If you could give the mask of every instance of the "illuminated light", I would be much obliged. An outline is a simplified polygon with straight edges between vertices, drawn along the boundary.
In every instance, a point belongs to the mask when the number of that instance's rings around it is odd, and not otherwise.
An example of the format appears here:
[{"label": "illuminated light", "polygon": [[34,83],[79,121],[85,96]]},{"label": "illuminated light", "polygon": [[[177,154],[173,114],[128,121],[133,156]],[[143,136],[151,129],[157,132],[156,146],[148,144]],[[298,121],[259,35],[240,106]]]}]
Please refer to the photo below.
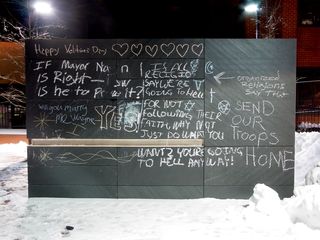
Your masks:
[{"label": "illuminated light", "polygon": [[248,4],[248,5],[244,7],[245,12],[250,13],[254,13],[258,12],[259,8],[258,10],[258,4]]},{"label": "illuminated light", "polygon": [[41,1],[42,2],[36,2],[33,6],[36,13],[45,15],[49,15],[53,13],[53,9],[50,3]]}]

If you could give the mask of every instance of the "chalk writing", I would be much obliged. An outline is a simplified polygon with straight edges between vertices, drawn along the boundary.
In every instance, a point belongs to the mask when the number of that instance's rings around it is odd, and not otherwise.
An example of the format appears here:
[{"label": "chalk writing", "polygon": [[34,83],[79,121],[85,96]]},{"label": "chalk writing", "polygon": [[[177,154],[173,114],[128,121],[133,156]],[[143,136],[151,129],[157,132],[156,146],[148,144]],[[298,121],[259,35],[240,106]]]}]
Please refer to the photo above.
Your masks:
[{"label": "chalk writing", "polygon": [[49,47],[51,48],[42,47],[41,44],[35,44],[34,47],[34,51],[36,55],[51,56],[57,56],[59,53],[60,49],[59,48],[55,48]]},{"label": "chalk writing", "polygon": [[[79,137],[86,136],[86,134],[96,134],[96,136],[107,136],[111,132],[116,135],[120,134],[124,134],[123,136],[134,138],[138,137],[145,138],[187,138],[191,139],[200,138],[204,135],[203,126],[196,126],[197,121],[202,120],[205,115],[197,114],[196,109],[202,105],[201,100],[163,100],[143,99],[145,100],[127,101],[113,101],[96,103],[84,101],[69,103],[59,101],[56,103],[42,103],[34,104],[32,108],[36,114],[33,120],[34,124],[29,128],[37,128],[43,132],[49,129],[48,133],[53,134],[55,129],[65,129],[65,133],[60,133],[60,136]],[[53,137],[50,134],[46,137]]]},{"label": "chalk writing", "polygon": [[222,167],[220,166],[227,167],[234,166],[237,159],[238,158],[243,156],[243,148],[241,147],[219,147],[215,148],[208,148],[206,152],[207,153],[206,158],[206,166],[209,167]]},{"label": "chalk writing", "polygon": [[281,81],[280,73],[278,69],[275,75],[265,76],[266,75],[254,76],[237,76],[237,82],[238,80],[241,84],[241,85],[245,91],[245,95],[249,95],[265,97],[284,98],[290,94],[287,92],[286,83]]},{"label": "chalk writing", "polygon": [[[31,146],[28,151],[30,164],[46,170],[50,167],[68,170],[72,166],[87,166],[80,168],[94,170],[100,168],[90,166],[104,166],[104,170],[112,172],[102,180],[116,185],[131,186],[196,186],[202,189],[204,195],[211,191],[211,187],[226,185],[248,186],[253,185],[258,181],[272,178],[271,183],[277,185],[277,181],[286,186],[291,185],[294,167],[293,134],[294,100],[294,65],[287,58],[291,53],[284,42],[271,41],[196,39],[117,39],[77,40],[67,39],[49,41],[33,40],[26,43],[27,64],[26,68],[28,105],[27,125],[29,138],[110,139],[135,139],[138,147],[118,148],[96,146],[86,147],[55,147]],[[171,139],[177,139],[183,143],[182,139],[203,139],[203,146],[195,147],[172,147],[168,145],[155,147],[147,147],[139,146],[139,139]]]},{"label": "chalk writing", "polygon": [[[36,86],[32,88],[28,88],[28,95],[32,98],[71,98],[78,97],[86,99],[134,99],[176,97],[185,99],[196,98],[200,99],[204,97],[204,80],[198,79],[200,62],[195,60],[173,63],[175,62],[151,63],[145,64],[141,61],[137,62],[139,69],[132,65],[122,64],[119,68],[122,75],[125,74],[130,77],[132,72],[141,72],[139,80],[129,78],[117,79],[116,74],[116,62],[111,60],[107,62],[91,60],[90,61],[72,60],[65,60],[60,60],[36,61],[31,63],[33,68],[32,77],[30,83]],[[184,76],[189,79],[179,78]]]},{"label": "chalk writing", "polygon": [[93,162],[110,160],[123,165],[132,164],[140,168],[170,168],[174,167],[193,168],[232,168],[245,166],[254,168],[274,168],[279,169],[283,172],[294,170],[293,151],[288,149],[280,149],[271,150],[253,147],[211,147],[207,148],[199,147],[154,147],[134,148],[124,151],[119,147],[117,152],[114,148],[99,148],[96,152],[92,149],[88,149],[79,153],[70,149],[61,151],[50,151],[50,148],[42,148],[34,148],[32,157],[42,165],[70,164],[75,165],[84,165],[93,164]]},{"label": "chalk writing", "polygon": [[31,53],[38,57],[63,57],[67,56],[92,57],[132,57],[132,56],[136,57],[145,56],[146,53],[148,57],[178,57],[182,58],[187,57],[203,57],[204,43],[192,40],[176,41],[166,41],[162,43],[157,40],[145,42],[140,40],[136,41],[116,41],[111,40],[91,41],[84,41],[64,40],[66,41],[56,43],[53,47],[49,47],[41,41],[37,41],[33,46]]},{"label": "chalk writing", "polygon": [[286,150],[272,151],[265,153],[261,153],[257,152],[255,147],[246,147],[245,154],[245,158],[246,164],[247,166],[262,167],[270,168],[275,166],[280,168],[284,171],[294,170],[294,155],[293,151]]},{"label": "chalk writing", "polygon": [[197,147],[199,148],[174,148],[164,147],[162,148],[138,148],[137,153],[137,158],[136,160],[138,164],[139,168],[150,168],[155,167],[164,168],[181,167],[194,168],[198,168],[202,167],[201,164],[196,164],[202,162],[203,162],[204,151],[203,148]]}]

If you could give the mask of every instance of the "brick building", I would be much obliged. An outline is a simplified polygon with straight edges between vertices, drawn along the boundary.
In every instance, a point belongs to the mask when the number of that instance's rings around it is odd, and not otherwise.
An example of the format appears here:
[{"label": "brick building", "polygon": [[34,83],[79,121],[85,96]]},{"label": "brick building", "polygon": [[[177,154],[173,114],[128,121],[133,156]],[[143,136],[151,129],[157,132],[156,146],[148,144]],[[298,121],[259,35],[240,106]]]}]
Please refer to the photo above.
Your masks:
[{"label": "brick building", "polygon": [[316,0],[299,0],[297,5],[298,9],[296,33],[297,43],[297,77],[298,81],[297,88],[297,112],[296,123],[298,130],[308,128],[319,131],[320,127],[320,1]]},{"label": "brick building", "polygon": [[320,0],[262,0],[258,17],[258,28],[256,29],[256,15],[251,16],[247,16],[245,23],[246,25],[246,36],[249,38],[256,38],[256,30],[259,32],[259,37],[264,38],[297,38],[297,114],[296,120],[297,130],[303,130],[307,129],[320,130]]}]

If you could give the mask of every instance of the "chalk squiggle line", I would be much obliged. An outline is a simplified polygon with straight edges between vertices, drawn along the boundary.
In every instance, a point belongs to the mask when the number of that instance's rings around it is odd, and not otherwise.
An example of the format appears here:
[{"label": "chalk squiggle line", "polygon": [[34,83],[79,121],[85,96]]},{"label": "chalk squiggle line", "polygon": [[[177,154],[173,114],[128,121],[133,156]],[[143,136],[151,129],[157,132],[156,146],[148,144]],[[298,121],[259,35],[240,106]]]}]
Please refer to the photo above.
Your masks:
[{"label": "chalk squiggle line", "polygon": [[86,164],[94,158],[97,160],[101,159],[104,160],[113,160],[120,163],[126,163],[131,162],[133,158],[138,154],[134,153],[130,155],[117,158],[111,153],[110,152],[105,150],[101,150],[96,153],[85,153],[78,156],[70,152],[65,152],[67,153],[60,154],[56,157],[61,163],[65,163],[82,164]]}]

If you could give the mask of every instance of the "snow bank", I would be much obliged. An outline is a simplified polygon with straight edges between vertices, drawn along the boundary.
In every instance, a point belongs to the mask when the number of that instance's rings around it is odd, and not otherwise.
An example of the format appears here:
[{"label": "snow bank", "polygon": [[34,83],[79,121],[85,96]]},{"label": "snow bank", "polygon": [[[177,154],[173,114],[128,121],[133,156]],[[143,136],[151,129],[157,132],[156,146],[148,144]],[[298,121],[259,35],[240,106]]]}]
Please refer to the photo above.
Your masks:
[{"label": "snow bank", "polygon": [[316,167],[311,170],[307,175],[305,181],[306,179],[306,184],[309,185],[316,184],[320,184],[320,161],[316,166]]},{"label": "snow bank", "polygon": [[20,142],[16,144],[12,143],[6,144],[0,144],[0,153],[1,155],[7,153],[11,155],[26,157],[25,158],[27,157],[27,143],[23,142],[25,141],[20,141]]},{"label": "snow bank", "polygon": [[256,185],[253,190],[253,194],[249,200],[249,204],[254,207],[256,211],[264,213],[268,215],[273,214],[277,212],[282,208],[280,199],[278,193],[271,188],[263,184],[256,184]]},{"label": "snow bank", "polygon": [[[246,218],[258,219],[257,214],[265,215],[264,221],[270,222],[271,221],[276,222],[286,228],[290,228],[290,225],[298,223],[302,223],[313,229],[320,229],[320,185],[300,186],[295,189],[293,197],[281,201],[278,195],[278,193],[269,187],[263,184],[257,184],[254,188],[254,192],[249,201],[248,209],[245,213]],[[260,216],[259,218],[264,219]]]},{"label": "snow bank", "polygon": [[5,168],[12,164],[13,163],[17,163],[23,161],[27,159],[27,145],[25,142],[21,141],[17,144],[0,144],[0,170]]},{"label": "snow bank", "polygon": [[317,164],[320,160],[320,133],[316,132],[312,132],[310,133],[296,133],[295,138],[295,186],[301,186],[306,184],[306,179],[305,181],[306,176]]},{"label": "snow bank", "polygon": [[284,208],[280,199],[278,193],[271,188],[263,184],[256,184],[253,194],[249,200],[249,204],[244,213],[244,218],[252,222],[256,221],[258,219],[264,225],[276,224],[282,226],[285,230],[285,228],[289,228],[292,223],[288,214]]},{"label": "snow bank", "polygon": [[299,222],[303,223],[312,228],[320,229],[320,185],[309,185],[311,186],[296,187],[294,192],[294,196],[288,199],[285,199],[283,204],[291,219],[295,223]]}]

